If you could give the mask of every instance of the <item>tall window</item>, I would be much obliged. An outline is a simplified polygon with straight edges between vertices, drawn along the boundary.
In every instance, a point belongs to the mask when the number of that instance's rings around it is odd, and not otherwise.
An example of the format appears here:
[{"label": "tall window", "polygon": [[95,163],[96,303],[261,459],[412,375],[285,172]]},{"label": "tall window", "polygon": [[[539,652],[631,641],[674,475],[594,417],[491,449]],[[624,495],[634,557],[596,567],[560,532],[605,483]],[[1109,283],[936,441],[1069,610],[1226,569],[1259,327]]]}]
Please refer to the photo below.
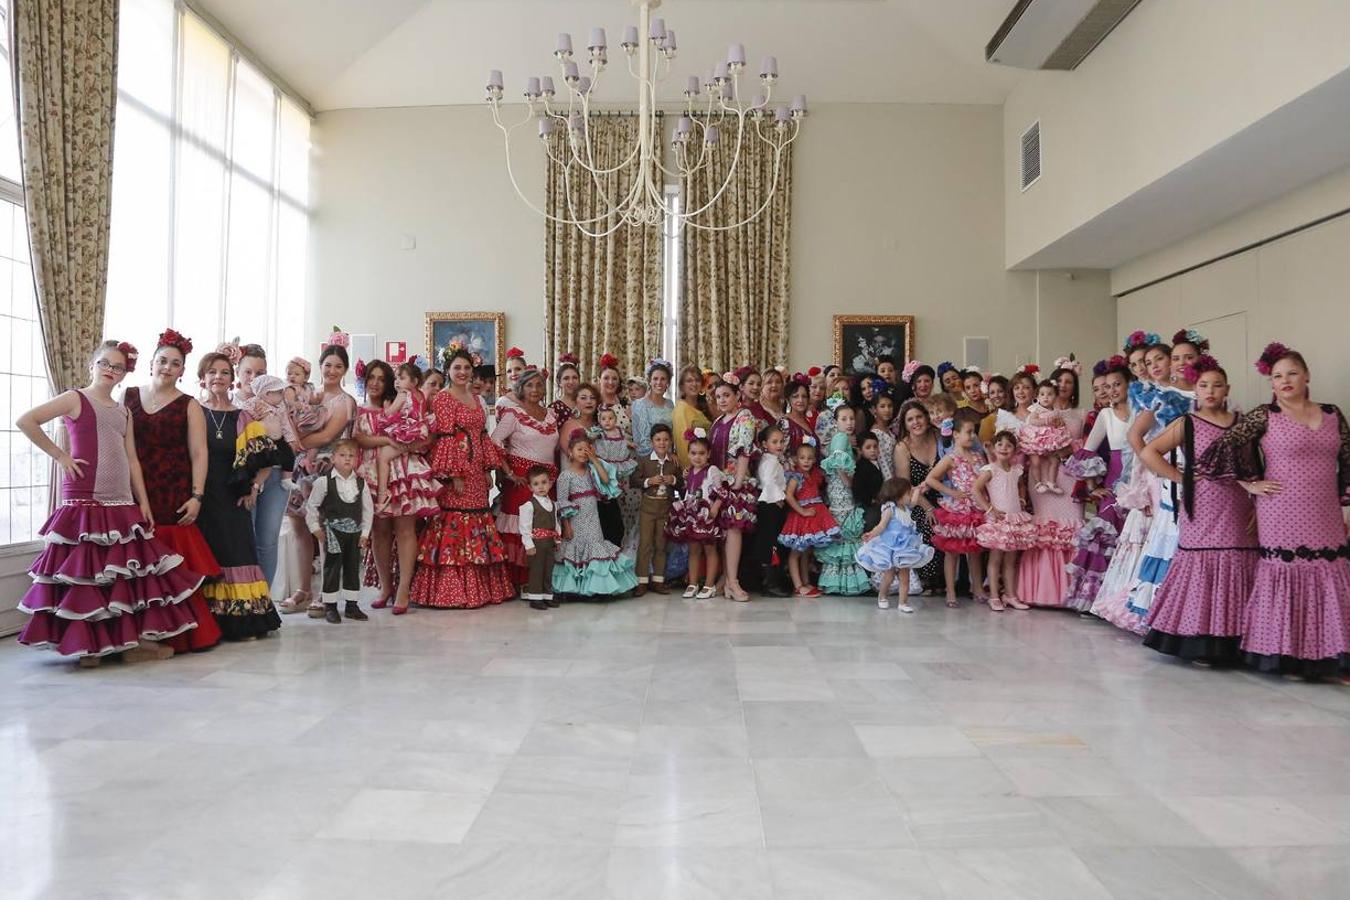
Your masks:
[{"label": "tall window", "polygon": [[302,353],[305,293],[305,245],[308,227],[309,115],[204,21],[177,0],[122,0],[109,279],[104,334],[131,341],[148,353],[158,331],[169,324],[193,338],[200,352],[234,336],[264,345],[276,360]]},{"label": "tall window", "polygon": [[9,3],[0,0],[0,545],[26,543],[35,540],[48,511],[49,462],[13,425],[14,419],[24,411],[48,399],[50,392],[29,252],[9,51]]}]

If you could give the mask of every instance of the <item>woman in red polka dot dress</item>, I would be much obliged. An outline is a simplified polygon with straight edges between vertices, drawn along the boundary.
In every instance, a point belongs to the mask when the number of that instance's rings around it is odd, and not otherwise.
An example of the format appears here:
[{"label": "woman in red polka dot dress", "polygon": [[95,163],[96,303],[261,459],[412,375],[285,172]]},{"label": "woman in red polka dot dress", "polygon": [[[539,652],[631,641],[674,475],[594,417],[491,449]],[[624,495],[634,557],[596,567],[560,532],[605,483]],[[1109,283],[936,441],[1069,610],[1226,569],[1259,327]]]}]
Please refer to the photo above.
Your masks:
[{"label": "woman in red polka dot dress", "polygon": [[1300,353],[1279,344],[1270,344],[1257,362],[1257,369],[1271,378],[1274,401],[1247,414],[1201,456],[1200,471],[1210,476],[1235,475],[1254,498],[1258,524],[1259,559],[1246,614],[1242,648],[1248,665],[1296,677],[1333,678],[1350,683],[1350,517],[1350,426],[1337,406],[1312,403],[1308,394],[1309,370]]}]

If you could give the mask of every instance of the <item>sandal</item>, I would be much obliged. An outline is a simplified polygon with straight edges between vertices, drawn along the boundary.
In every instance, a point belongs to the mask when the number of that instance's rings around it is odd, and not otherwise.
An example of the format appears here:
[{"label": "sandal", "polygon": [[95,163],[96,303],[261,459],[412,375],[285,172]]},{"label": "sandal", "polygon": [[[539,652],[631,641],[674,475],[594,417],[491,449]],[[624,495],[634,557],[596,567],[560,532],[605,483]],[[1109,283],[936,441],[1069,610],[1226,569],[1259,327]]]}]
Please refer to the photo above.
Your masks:
[{"label": "sandal", "polygon": [[1006,610],[1005,602],[1001,598],[995,597],[991,597],[988,601],[988,606],[992,612],[1001,612]]},{"label": "sandal", "polygon": [[1005,605],[1015,610],[1027,610],[1031,608],[1030,605],[1022,601],[1017,596],[1005,596],[1001,599]]},{"label": "sandal", "polygon": [[946,604],[947,608],[951,609],[955,609],[959,608],[959,601],[954,598],[946,598]]},{"label": "sandal", "polygon": [[297,591],[277,605],[279,610],[283,614],[293,614],[307,611],[310,604],[310,596],[308,592],[304,591]]}]

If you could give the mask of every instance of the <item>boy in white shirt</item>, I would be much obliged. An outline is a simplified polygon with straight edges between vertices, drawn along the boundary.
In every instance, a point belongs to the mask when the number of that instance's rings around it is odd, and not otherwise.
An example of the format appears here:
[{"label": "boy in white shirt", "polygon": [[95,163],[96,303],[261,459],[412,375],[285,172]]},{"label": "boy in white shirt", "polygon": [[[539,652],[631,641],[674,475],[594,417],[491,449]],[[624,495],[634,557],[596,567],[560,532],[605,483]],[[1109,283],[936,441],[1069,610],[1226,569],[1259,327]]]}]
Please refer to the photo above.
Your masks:
[{"label": "boy in white shirt", "polygon": [[556,546],[559,534],[554,503],[549,495],[553,482],[549,469],[536,465],[528,471],[527,478],[532,494],[530,501],[521,505],[518,515],[521,540],[528,558],[528,580],[522,592],[522,599],[527,600],[533,609],[542,610],[561,605],[555,600],[552,588],[552,575]]},{"label": "boy in white shirt", "polygon": [[354,471],[360,450],[354,440],[344,439],[336,443],[333,454],[333,468],[327,475],[316,478],[305,508],[306,524],[317,540],[323,554],[323,596],[326,622],[337,624],[343,620],[336,605],[340,596],[345,598],[345,617],[365,622],[369,617],[359,608],[358,598],[361,585],[361,564],[373,523],[373,504],[368,487]]}]

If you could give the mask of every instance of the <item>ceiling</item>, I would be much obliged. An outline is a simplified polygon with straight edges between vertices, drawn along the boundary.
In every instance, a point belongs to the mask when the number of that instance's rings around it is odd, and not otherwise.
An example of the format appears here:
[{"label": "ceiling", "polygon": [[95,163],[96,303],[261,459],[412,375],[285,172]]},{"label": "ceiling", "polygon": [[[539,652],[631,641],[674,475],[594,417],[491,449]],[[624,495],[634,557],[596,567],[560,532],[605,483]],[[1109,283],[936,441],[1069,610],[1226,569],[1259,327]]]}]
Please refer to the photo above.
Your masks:
[{"label": "ceiling", "polygon": [[[634,94],[618,46],[625,25],[637,23],[628,0],[196,0],[221,24],[317,109],[481,103],[488,69],[504,70],[508,97],[518,97],[528,75],[558,75],[551,53],[559,31],[568,31],[582,55],[591,27],[605,27],[611,47],[611,66],[597,91],[599,99],[626,100]],[[779,96],[806,93],[812,102],[894,102],[1001,104],[1023,72],[984,62],[983,48],[1011,8],[1014,0],[666,0],[657,13],[678,33],[679,49],[663,99],[676,99],[687,75],[704,75],[733,42],[745,43],[753,75],[763,55],[776,55],[781,76]]]}]

